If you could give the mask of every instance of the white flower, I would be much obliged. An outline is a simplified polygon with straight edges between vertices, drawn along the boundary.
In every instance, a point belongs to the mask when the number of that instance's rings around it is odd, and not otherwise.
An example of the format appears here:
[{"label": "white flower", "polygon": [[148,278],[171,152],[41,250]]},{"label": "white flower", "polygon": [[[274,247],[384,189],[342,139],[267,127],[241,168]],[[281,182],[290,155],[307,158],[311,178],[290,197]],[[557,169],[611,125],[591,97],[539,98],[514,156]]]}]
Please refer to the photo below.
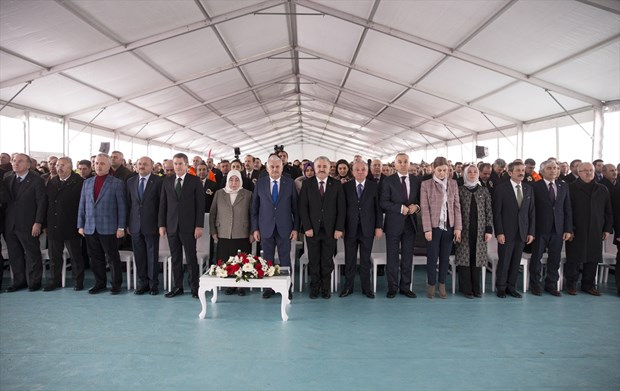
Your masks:
[{"label": "white flower", "polygon": [[237,277],[241,277],[242,275],[242,270],[240,269],[238,270],[233,274]]},{"label": "white flower", "polygon": [[266,272],[267,276],[272,277],[274,275],[275,271],[275,267],[271,266],[270,268],[269,266]]},{"label": "white flower", "polygon": [[215,275],[216,265],[211,265],[208,270],[207,273],[210,275]]},{"label": "white flower", "polygon": [[245,263],[247,264],[243,264],[242,269],[243,272],[250,272],[254,270],[254,268],[251,263]]},{"label": "white flower", "polygon": [[227,273],[225,269],[221,268],[217,268],[216,271],[216,276],[218,277],[225,278],[227,277]]}]

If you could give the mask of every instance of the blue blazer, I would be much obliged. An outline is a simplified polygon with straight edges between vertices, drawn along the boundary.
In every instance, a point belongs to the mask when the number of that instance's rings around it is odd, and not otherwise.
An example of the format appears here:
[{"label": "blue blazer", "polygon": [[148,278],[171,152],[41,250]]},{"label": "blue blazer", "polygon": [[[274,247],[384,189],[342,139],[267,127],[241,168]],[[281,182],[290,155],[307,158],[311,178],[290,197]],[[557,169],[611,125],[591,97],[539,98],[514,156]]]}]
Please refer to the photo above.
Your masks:
[{"label": "blue blazer", "polygon": [[281,237],[288,237],[292,230],[299,231],[299,225],[298,196],[293,179],[284,175],[280,177],[280,181],[277,206],[273,204],[271,193],[271,180],[268,175],[259,178],[256,183],[252,197],[251,218],[251,228],[252,232],[259,230],[262,237],[268,238],[272,236],[275,228]]},{"label": "blue blazer", "polygon": [[[384,232],[389,235],[401,235],[406,220],[410,219],[413,225],[415,233],[417,231],[417,219],[416,215],[408,215],[406,216],[401,213],[401,207],[405,204],[403,201],[403,194],[400,175],[397,173],[386,177],[381,186],[381,199],[380,204],[385,213]],[[412,204],[420,205],[420,196],[421,178],[410,174],[409,177],[410,185],[409,198],[406,204],[408,206]]]},{"label": "blue blazer", "polygon": [[521,182],[523,195],[522,206],[519,208],[515,194],[512,186],[512,182],[509,180],[499,184],[495,189],[493,197],[493,216],[495,233],[496,235],[504,234],[507,242],[513,241],[517,239],[525,243],[528,235],[535,236],[535,204],[532,187],[523,181]]},{"label": "blue blazer", "polygon": [[158,212],[163,178],[156,175],[151,174],[146,184],[145,191],[142,200],[138,197],[138,188],[140,179],[140,175],[133,175],[127,181],[128,222],[129,234],[134,235],[140,234],[147,235],[151,235],[158,234]]},{"label": "blue blazer", "polygon": [[573,227],[572,209],[569,192],[568,184],[560,180],[555,180],[556,196],[556,200],[553,206],[549,196],[549,191],[545,181],[541,180],[533,183],[532,187],[534,192],[536,223],[536,236],[554,234],[573,233]]},{"label": "blue blazer", "polygon": [[96,202],[94,199],[94,186],[96,177],[92,177],[84,181],[79,204],[78,215],[78,228],[84,228],[86,234],[93,235],[96,229],[98,234],[109,235],[115,234],[118,229],[126,227],[126,207],[125,186],[123,181],[108,174]]}]

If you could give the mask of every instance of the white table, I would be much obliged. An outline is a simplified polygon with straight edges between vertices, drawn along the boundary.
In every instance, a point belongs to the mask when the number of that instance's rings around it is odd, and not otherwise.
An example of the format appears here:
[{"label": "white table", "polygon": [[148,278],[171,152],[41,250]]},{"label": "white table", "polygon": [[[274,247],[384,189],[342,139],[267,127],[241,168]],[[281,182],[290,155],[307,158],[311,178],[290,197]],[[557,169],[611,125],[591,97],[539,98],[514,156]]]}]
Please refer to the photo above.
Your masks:
[{"label": "white table", "polygon": [[203,274],[199,280],[199,289],[198,294],[202,308],[198,318],[205,319],[207,308],[206,295],[206,291],[212,291],[213,295],[211,300],[212,304],[217,302],[218,287],[251,288],[270,288],[281,295],[281,316],[283,321],[288,321],[288,316],[286,310],[286,305],[291,303],[288,297],[289,288],[291,285],[291,279],[290,275],[283,275],[270,277],[266,277],[262,279],[251,279],[248,281],[240,280],[236,283],[235,278],[222,278]]}]

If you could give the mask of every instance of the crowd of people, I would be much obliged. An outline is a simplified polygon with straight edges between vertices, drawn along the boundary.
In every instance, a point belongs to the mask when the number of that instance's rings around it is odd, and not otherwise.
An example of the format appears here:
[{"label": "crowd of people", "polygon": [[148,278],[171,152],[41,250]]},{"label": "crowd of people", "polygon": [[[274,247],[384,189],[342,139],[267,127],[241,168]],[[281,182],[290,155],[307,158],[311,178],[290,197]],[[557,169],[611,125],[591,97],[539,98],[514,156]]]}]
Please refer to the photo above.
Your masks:
[{"label": "crowd of people", "polygon": [[[89,263],[95,282],[88,292],[93,295],[108,290],[107,266],[110,270],[110,294],[121,293],[122,275],[119,247],[128,246],[133,252],[139,282],[134,294],[159,295],[159,240],[167,240],[171,252],[173,283],[165,296],[169,298],[184,294],[185,268],[192,297],[198,298],[199,267],[196,243],[202,236],[207,212],[213,263],[241,252],[251,253],[253,241],[265,259],[278,259],[282,266],[290,266],[291,243],[304,240],[309,262],[310,298],[331,298],[331,279],[338,240],[344,240],[345,282],[338,296],[345,297],[353,293],[359,263],[361,294],[374,299],[370,275],[372,249],[377,240],[385,240],[386,256],[387,298],[394,298],[398,294],[414,299],[417,295],[412,288],[412,260],[416,250],[427,254],[426,297],[447,299],[446,285],[450,256],[454,256],[460,292],[469,299],[481,296],[481,268],[489,264],[489,243],[497,241],[496,293],[499,298],[521,297],[515,284],[524,251],[530,253],[529,282],[531,294],[561,296],[558,285],[560,265],[564,260],[565,293],[575,296],[579,290],[600,297],[595,278],[608,235],[614,235],[613,243],[620,247],[620,184],[616,178],[620,165],[606,164],[602,160],[561,162],[551,157],[537,166],[533,159],[471,163],[451,162],[440,156],[430,163],[412,163],[406,153],[398,153],[390,164],[356,155],[351,162],[344,159],[333,162],[325,156],[289,162],[287,151],[279,149],[264,160],[249,155],[219,162],[197,156],[191,160],[182,152],[160,163],[145,156],[133,162],[118,151],[98,154],[75,164],[71,158],[51,156],[40,163],[24,153],[0,154],[0,230],[7,247],[13,283],[5,290],[12,293],[22,289],[51,291],[60,287],[64,252],[70,256],[74,290],[84,290],[84,272]],[[51,279],[42,287],[43,268],[40,235],[46,233]],[[228,288],[226,294],[246,295],[243,289]],[[276,292],[265,290],[262,297],[270,298]],[[5,263],[1,258],[0,284]],[[547,267],[543,277],[543,256]]]}]

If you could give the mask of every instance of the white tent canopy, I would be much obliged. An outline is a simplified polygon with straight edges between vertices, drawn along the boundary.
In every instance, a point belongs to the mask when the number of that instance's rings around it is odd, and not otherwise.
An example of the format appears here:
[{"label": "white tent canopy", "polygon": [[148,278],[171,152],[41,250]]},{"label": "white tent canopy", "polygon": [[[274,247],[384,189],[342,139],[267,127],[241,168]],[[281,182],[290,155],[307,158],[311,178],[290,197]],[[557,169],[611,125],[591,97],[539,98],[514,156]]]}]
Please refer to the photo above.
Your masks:
[{"label": "white tent canopy", "polygon": [[313,157],[315,152],[337,155],[389,156],[400,150],[413,150],[464,138],[477,139],[492,131],[512,131],[545,119],[587,112],[600,115],[605,107],[620,100],[620,2],[612,0],[470,0],[466,1],[408,0],[286,0],[248,1],[222,0],[166,1],[59,0],[55,1],[0,0],[0,104],[60,115],[74,129],[89,127],[113,131],[116,137],[139,138],[155,144],[168,144],[177,149],[229,157],[236,146],[243,152],[265,156],[280,143],[293,155]]}]

